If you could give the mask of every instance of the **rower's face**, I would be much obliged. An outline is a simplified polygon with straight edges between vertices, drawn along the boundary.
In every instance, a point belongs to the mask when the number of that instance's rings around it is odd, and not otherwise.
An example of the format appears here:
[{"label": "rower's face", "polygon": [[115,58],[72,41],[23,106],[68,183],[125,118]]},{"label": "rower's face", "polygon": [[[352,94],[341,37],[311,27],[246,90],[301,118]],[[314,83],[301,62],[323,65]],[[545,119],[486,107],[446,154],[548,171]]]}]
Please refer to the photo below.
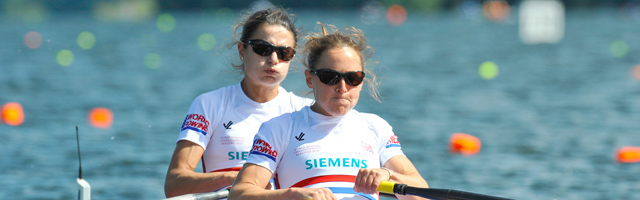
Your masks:
[{"label": "rower's face", "polygon": [[[267,85],[271,86],[278,85],[284,80],[287,75],[291,61],[284,61],[279,59],[276,52],[266,56],[260,55],[254,52],[251,45],[247,44],[238,44],[238,49],[240,56],[244,63],[245,80],[246,79],[251,82],[263,85]],[[265,24],[256,30],[248,39],[251,40],[259,39],[270,43],[276,46],[285,46],[294,47],[295,41],[293,33],[283,26],[279,25],[267,25]]]},{"label": "rower's face", "polygon": [[[316,101],[312,107],[314,111],[327,116],[343,116],[357,104],[363,83],[356,86],[352,86],[347,84],[344,78],[340,79],[336,85],[328,85],[320,81],[317,75],[313,74],[307,70],[305,73],[306,80],[308,87],[313,89],[314,95]],[[316,70],[323,69],[330,69],[342,73],[358,71],[362,71],[363,67],[359,53],[350,47],[340,47],[326,50],[322,53],[317,63]]]}]

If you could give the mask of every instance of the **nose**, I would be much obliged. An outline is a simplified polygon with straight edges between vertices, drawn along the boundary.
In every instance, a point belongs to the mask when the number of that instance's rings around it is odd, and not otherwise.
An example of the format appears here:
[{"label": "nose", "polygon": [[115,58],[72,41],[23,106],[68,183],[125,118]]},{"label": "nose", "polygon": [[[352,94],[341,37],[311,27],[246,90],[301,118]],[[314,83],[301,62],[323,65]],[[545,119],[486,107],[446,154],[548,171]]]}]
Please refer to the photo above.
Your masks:
[{"label": "nose", "polygon": [[336,85],[337,89],[336,87],[336,92],[341,93],[346,93],[348,90],[346,82],[344,77],[340,77],[339,81]]},{"label": "nose", "polygon": [[275,51],[270,55],[269,56],[268,62],[271,64],[276,65],[280,62],[279,61],[278,56],[276,52]]}]

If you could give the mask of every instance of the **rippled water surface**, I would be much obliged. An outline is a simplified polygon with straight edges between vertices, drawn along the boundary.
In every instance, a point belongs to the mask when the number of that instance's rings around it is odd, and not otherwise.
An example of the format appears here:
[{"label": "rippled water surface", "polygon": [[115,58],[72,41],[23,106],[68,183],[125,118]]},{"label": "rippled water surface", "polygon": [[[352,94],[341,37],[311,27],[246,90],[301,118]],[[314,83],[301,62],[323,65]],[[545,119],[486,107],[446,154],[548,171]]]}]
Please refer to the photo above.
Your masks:
[{"label": "rippled water surface", "polygon": [[[521,199],[640,199],[640,164],[617,164],[614,159],[615,150],[623,146],[640,146],[640,81],[633,78],[632,68],[640,63],[640,19],[613,9],[567,11],[565,38],[558,44],[526,45],[519,41],[517,17],[499,23],[482,20],[473,20],[451,13],[428,15],[413,15],[401,26],[391,26],[385,23],[363,24],[356,12],[295,11],[305,32],[317,30],[314,22],[319,21],[343,27],[350,24],[364,30],[376,51],[372,59],[379,62],[374,67],[381,81],[382,104],[364,96],[356,108],[361,111],[376,113],[384,118],[394,127],[405,152],[432,187],[453,189]],[[41,24],[24,24],[13,19],[3,19],[0,33],[0,103],[19,102],[24,107],[26,118],[24,124],[15,127],[0,123],[0,170],[0,196],[11,199],[75,199],[77,194],[78,159],[74,126],[79,126],[82,151],[84,178],[91,184],[93,199],[162,199],[165,174],[181,123],[192,100],[199,94],[238,82],[241,76],[231,70],[230,64],[237,56],[222,46],[230,41],[232,20],[215,20],[199,13],[173,13],[177,23],[175,30],[167,33],[158,31],[153,20],[144,23],[100,22],[85,14],[55,14]],[[482,151],[474,156],[466,157],[448,153],[449,135],[459,132],[475,135],[482,141]],[[110,108],[115,116],[110,129],[94,128],[87,123],[87,112],[94,107]],[[307,92],[299,63],[284,83],[284,87],[299,94]],[[484,80],[478,74],[479,64],[490,60],[499,66],[499,76],[492,80]],[[93,32],[97,41],[93,49],[83,50],[76,43],[76,38],[81,31]],[[216,36],[216,49],[204,52],[198,48],[197,39],[203,32]],[[39,49],[28,49],[22,40],[28,31],[37,31],[44,38]],[[56,53],[64,48],[74,53],[74,62],[65,68],[56,62]],[[621,58],[612,56],[611,45],[619,40],[628,45],[628,52]],[[156,70],[145,67],[144,58],[151,53],[159,55],[162,63]]]}]

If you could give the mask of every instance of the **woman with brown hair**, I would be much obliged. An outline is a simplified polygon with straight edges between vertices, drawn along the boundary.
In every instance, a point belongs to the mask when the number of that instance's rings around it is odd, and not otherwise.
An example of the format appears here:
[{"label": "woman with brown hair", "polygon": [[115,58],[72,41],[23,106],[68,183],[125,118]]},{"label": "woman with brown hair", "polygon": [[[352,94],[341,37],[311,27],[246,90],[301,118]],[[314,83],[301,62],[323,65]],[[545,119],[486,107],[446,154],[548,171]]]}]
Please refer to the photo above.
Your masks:
[{"label": "woman with brown hair", "polygon": [[[216,191],[228,188],[232,183],[241,167],[245,162],[251,147],[253,137],[262,123],[276,116],[298,110],[305,106],[310,104],[310,100],[295,95],[286,91],[280,85],[287,75],[291,61],[294,58],[298,35],[292,16],[280,8],[270,8],[253,13],[246,17],[234,27],[234,38],[236,30],[242,27],[242,32],[237,42],[238,54],[242,64],[233,66],[244,73],[244,78],[237,84],[221,88],[201,95],[194,100],[183,123],[167,174],[165,184],[165,196],[170,197],[192,193],[199,193]],[[203,173],[194,171],[201,159]]]},{"label": "woman with brown hair", "polygon": [[[366,44],[366,38],[360,30],[353,28],[328,33],[321,23],[322,32],[310,36],[305,46],[306,85],[313,90],[315,101],[312,105],[295,112],[281,115],[263,123],[255,137],[249,157],[235,181],[230,193],[230,199],[374,199],[378,199],[377,188],[381,182],[388,180],[413,186],[428,187],[427,183],[402,151],[396,136],[387,122],[375,114],[361,113],[353,109],[357,103],[364,81],[370,86],[372,96],[377,100],[375,74],[365,68],[365,60],[374,50]],[[275,177],[276,190],[264,190],[271,177]],[[417,199],[418,197],[398,195],[399,199]]]}]

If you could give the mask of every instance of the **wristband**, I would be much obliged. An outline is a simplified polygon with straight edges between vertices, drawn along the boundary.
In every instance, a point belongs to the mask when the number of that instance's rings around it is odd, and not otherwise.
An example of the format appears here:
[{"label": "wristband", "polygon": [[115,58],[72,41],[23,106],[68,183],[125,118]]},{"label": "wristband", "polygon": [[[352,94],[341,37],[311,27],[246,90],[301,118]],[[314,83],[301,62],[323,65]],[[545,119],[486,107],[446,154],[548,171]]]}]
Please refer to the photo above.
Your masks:
[{"label": "wristband", "polygon": [[383,167],[380,168],[386,170],[389,174],[389,179],[387,180],[391,180],[392,172],[390,169]]}]

